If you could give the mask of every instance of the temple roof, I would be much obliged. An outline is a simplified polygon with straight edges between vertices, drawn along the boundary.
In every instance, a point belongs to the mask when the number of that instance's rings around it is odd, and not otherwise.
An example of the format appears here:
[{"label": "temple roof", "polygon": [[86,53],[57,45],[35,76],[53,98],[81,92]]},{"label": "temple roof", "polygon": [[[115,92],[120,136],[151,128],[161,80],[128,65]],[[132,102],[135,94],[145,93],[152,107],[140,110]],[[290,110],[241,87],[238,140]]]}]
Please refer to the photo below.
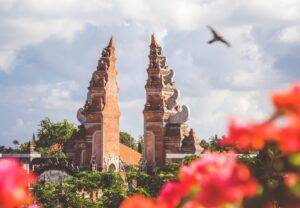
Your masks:
[{"label": "temple roof", "polygon": [[130,148],[125,145],[120,143],[119,150],[120,157],[125,164],[130,165],[138,165],[141,159],[141,154],[138,152]]}]

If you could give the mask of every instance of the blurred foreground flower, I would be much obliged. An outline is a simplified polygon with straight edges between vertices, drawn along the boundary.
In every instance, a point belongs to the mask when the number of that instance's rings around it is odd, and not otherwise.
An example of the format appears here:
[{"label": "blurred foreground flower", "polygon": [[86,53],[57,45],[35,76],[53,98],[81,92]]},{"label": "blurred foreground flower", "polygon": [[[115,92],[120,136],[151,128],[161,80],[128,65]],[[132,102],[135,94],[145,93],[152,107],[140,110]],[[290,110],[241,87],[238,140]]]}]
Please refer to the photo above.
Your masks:
[{"label": "blurred foreground flower", "polygon": [[[121,208],[127,208],[131,207],[138,208],[144,208],[146,203],[150,207],[156,207],[173,208],[177,207],[194,208],[200,207],[211,208],[219,208],[231,205],[233,207],[238,207],[243,198],[254,196],[257,192],[258,185],[251,175],[247,167],[239,163],[234,153],[230,152],[230,153],[204,153],[199,160],[193,162],[188,166],[182,167],[179,174],[179,182],[169,182],[164,185],[157,199],[148,199],[140,196],[136,196],[125,200],[121,206]],[[137,199],[142,199],[141,201]]]},{"label": "blurred foreground flower", "polygon": [[139,195],[135,195],[123,201],[120,207],[121,208],[166,208],[163,204],[159,204],[156,200],[151,198],[147,198],[143,196]]},{"label": "blurred foreground flower", "polygon": [[277,109],[279,111],[286,114],[287,113],[297,114],[300,118],[300,83],[299,83],[292,85],[292,86],[288,91],[280,92],[275,92],[272,97],[273,103],[274,105]]},{"label": "blurred foreground flower", "polygon": [[0,208],[11,208],[24,207],[24,205],[28,205],[32,202],[32,198],[30,194],[29,187],[30,184],[34,183],[36,178],[33,174],[28,174],[24,169],[21,163],[14,159],[0,159]]},{"label": "blurred foreground flower", "polygon": [[254,123],[247,124],[245,125],[241,124],[234,120],[233,120],[229,123],[228,130],[228,135],[224,137],[223,138],[220,142],[221,145],[226,146],[232,146],[239,150],[243,151],[254,150],[261,150],[265,145],[265,143],[273,137],[274,137],[274,132],[275,126],[272,122]]}]

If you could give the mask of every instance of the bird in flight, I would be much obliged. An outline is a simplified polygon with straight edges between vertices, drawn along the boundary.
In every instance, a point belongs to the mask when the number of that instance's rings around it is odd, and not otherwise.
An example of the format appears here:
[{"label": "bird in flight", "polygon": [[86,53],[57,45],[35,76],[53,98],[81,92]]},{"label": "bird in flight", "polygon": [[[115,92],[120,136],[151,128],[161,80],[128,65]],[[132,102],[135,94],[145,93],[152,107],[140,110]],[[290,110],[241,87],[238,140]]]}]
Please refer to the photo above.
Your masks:
[{"label": "bird in flight", "polygon": [[232,45],[227,41],[214,30],[211,26],[206,26],[209,28],[213,35],[213,39],[207,42],[208,44],[212,44],[214,42],[219,41],[223,43],[227,46],[229,47]]}]

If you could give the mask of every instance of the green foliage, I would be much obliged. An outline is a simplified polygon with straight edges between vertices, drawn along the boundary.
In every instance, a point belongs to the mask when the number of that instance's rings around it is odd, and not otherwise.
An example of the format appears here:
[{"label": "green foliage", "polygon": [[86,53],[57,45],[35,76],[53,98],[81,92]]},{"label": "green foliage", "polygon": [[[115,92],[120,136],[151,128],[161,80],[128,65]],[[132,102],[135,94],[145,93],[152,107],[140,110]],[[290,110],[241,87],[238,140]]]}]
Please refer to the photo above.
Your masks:
[{"label": "green foliage", "polygon": [[60,122],[54,122],[49,119],[50,118],[44,118],[40,123],[40,129],[38,129],[38,134],[37,147],[41,148],[44,147],[50,147],[55,144],[59,144],[62,145],[71,138],[71,137],[73,133],[77,128],[66,120],[64,120]]},{"label": "green foliage", "polygon": [[143,153],[145,144],[144,143],[144,137],[142,136],[140,136],[138,141],[138,145],[137,150],[139,153]]},{"label": "green foliage", "polygon": [[169,181],[177,181],[178,179],[178,173],[180,166],[180,164],[176,163],[168,163],[170,164],[166,164],[166,165],[159,168],[158,169],[156,173],[156,175],[158,178],[159,187],[165,185],[163,184]]},{"label": "green foliage", "polygon": [[[70,139],[72,135],[77,129],[78,128],[74,125],[65,120],[58,122],[54,122],[49,119],[50,118],[44,118],[40,123],[40,129],[38,129],[38,139],[36,142],[36,149],[41,153],[42,157],[47,158],[66,158],[65,154],[61,150],[55,151],[51,149],[51,146],[56,144],[61,146],[61,147]],[[33,139],[35,139],[35,135],[33,135]]]},{"label": "green foliage", "polygon": [[20,144],[18,140],[13,140],[13,144],[17,146]]},{"label": "green foliage", "polygon": [[210,137],[208,141],[204,140],[201,140],[200,145],[205,151],[216,152],[222,152],[227,151],[231,148],[221,146],[219,143],[221,139],[222,138],[220,138],[216,135],[212,137]]},{"label": "green foliage", "polygon": [[122,201],[126,198],[126,194],[124,189],[118,188],[111,188],[104,191],[103,194],[101,198],[101,204],[103,208],[114,208],[119,207]]},{"label": "green foliage", "polygon": [[0,146],[0,153],[4,154],[13,153],[20,153],[20,150],[18,149],[12,148],[10,147]]},{"label": "green foliage", "polygon": [[188,165],[193,161],[199,159],[199,156],[195,155],[192,155],[184,157],[183,162],[184,165]]},{"label": "green foliage", "polygon": [[156,197],[164,183],[168,181],[175,181],[177,180],[178,172],[180,165],[176,163],[171,163],[157,169],[157,170],[155,174],[148,174],[148,173],[144,171],[140,171],[137,167],[130,167],[126,173],[126,180],[128,184],[128,195],[133,195],[131,194],[138,193],[147,196],[149,196]]},{"label": "green foliage", "polygon": [[29,150],[29,142],[23,142],[25,143],[21,143],[18,148],[20,152],[25,152]]},{"label": "green foliage", "polygon": [[240,154],[236,157],[238,157],[239,161],[243,163],[251,169],[249,170],[254,170],[255,166],[256,166],[258,161],[257,160],[257,154]]},{"label": "green foliage", "polygon": [[268,143],[263,150],[259,151],[258,154],[250,156],[243,156],[239,158],[243,162],[249,167],[255,177],[261,185],[261,192],[259,196],[252,199],[248,199],[244,201],[244,208],[252,207],[263,208],[267,206],[271,202],[277,205],[274,207],[285,207],[284,205],[295,203],[298,199],[286,185],[285,186],[284,179],[286,173],[295,172],[299,172],[300,168],[300,165],[294,164],[289,160],[291,156],[282,155],[280,151],[275,143]]},{"label": "green foliage", "polygon": [[[72,178],[63,182],[62,184],[45,184],[41,183],[36,185],[33,190],[38,202],[42,204],[46,208],[55,207],[59,205],[62,207],[98,207],[111,208],[118,207],[123,199],[126,197],[126,193],[124,183],[119,173],[104,173],[96,171],[85,171],[77,174]],[[89,194],[93,192],[93,191],[98,192],[103,194],[98,200],[94,201],[92,199],[83,197],[83,194]]]},{"label": "green foliage", "polygon": [[38,184],[33,188],[33,192],[38,200],[39,203],[42,203],[45,208],[55,207],[57,205],[59,198],[59,190],[56,185],[52,184]]},{"label": "green foliage", "polygon": [[120,143],[121,143],[135,150],[137,150],[137,145],[135,140],[130,134],[126,132],[120,131]]},{"label": "green foliage", "polygon": [[64,152],[60,151],[51,151],[51,149],[49,148],[37,148],[38,152],[42,155],[43,158],[66,158],[66,154],[65,156]]}]

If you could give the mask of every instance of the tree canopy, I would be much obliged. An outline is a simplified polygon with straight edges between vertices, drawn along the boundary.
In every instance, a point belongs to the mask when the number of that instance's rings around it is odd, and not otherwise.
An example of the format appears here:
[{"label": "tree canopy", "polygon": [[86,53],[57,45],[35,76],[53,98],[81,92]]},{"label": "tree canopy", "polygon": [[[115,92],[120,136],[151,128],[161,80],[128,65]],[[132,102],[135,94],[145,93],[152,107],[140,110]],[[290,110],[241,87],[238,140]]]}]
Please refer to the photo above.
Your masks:
[{"label": "tree canopy", "polygon": [[46,118],[42,120],[41,119],[39,126],[41,127],[36,131],[38,132],[37,137],[38,135],[37,146],[42,147],[49,147],[55,144],[59,144],[62,145],[72,137],[73,132],[77,129],[74,124],[72,124],[65,119],[61,121],[57,122],[55,122],[49,119],[50,118]]},{"label": "tree canopy", "polygon": [[137,150],[138,149],[137,144],[133,136],[132,137],[129,133],[122,131],[120,131],[120,143],[121,143],[135,150]]}]

